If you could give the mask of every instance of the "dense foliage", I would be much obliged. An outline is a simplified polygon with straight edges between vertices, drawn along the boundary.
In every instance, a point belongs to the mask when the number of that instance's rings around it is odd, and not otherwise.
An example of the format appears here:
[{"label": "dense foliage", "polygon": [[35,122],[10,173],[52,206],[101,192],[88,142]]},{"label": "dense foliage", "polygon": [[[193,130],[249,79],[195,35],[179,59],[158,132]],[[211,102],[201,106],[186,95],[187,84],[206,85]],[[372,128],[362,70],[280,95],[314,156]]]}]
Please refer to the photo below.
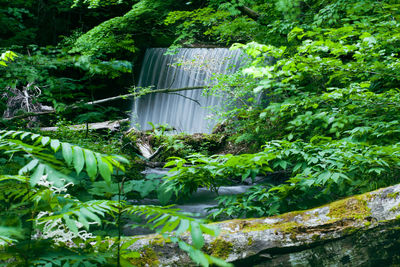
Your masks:
[{"label": "dense foliage", "polygon": [[[0,144],[2,167],[2,173],[9,173],[0,176],[1,188],[1,215],[0,240],[2,246],[8,245],[1,254],[1,262],[11,266],[44,264],[54,266],[64,266],[68,264],[75,266],[92,266],[97,263],[103,266],[113,266],[117,265],[131,266],[134,259],[140,257],[140,252],[126,250],[131,243],[121,239],[122,220],[136,216],[147,218],[146,225],[174,241],[195,260],[205,266],[211,263],[226,265],[223,261],[207,255],[200,251],[204,243],[202,232],[215,235],[217,230],[213,226],[208,226],[169,207],[160,207],[149,205],[133,205],[125,198],[131,192],[140,188],[132,181],[125,181],[124,166],[128,161],[121,156],[100,154],[84,148],[44,136],[24,131],[2,131],[0,137]],[[100,226],[110,234],[115,229],[115,238],[108,236],[111,242],[107,244],[101,237]],[[192,243],[188,244],[179,236],[186,231],[191,231]],[[92,187],[89,195],[83,195],[81,187]],[[88,231],[97,227],[97,237]],[[103,182],[95,182],[97,177],[101,177]],[[168,234],[173,230],[177,231],[172,235]],[[44,250],[43,246],[50,246]]]},{"label": "dense foliage", "polygon": [[[242,70],[238,77],[226,77],[218,87],[230,86],[239,87],[237,100],[262,98],[256,104],[246,105],[229,112],[230,117],[234,111],[239,119],[229,123],[234,135],[237,145],[251,144],[251,150],[257,150],[261,145],[263,151],[255,154],[218,156],[210,158],[197,155],[192,167],[182,166],[183,159],[173,159],[170,164],[177,165],[168,181],[174,189],[192,192],[197,185],[214,187],[229,183],[223,177],[266,175],[270,172],[280,173],[279,179],[271,184],[257,185],[247,193],[238,196],[220,197],[220,204],[214,215],[243,216],[257,216],[280,213],[290,210],[307,208],[348,195],[361,193],[399,182],[399,92],[397,87],[400,78],[398,5],[387,2],[365,1],[338,1],[330,10],[322,9],[313,18],[313,22],[306,25],[297,25],[288,33],[286,46],[265,45],[253,42],[245,45],[238,44],[233,47],[243,49],[252,59]],[[346,8],[345,17],[335,18],[331,23],[327,18],[333,11]],[[249,87],[246,78],[251,76],[255,83]],[[197,179],[187,179],[188,174]],[[241,80],[246,82],[242,87]]]}]

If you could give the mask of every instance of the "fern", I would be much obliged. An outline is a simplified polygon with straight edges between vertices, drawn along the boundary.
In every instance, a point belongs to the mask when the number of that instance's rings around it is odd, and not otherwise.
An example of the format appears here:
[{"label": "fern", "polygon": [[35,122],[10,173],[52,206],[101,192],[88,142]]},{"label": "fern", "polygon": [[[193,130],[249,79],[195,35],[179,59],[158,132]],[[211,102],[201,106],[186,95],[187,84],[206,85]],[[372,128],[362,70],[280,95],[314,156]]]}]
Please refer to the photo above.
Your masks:
[{"label": "fern", "polygon": [[[62,167],[71,167],[75,169],[77,175],[79,175],[85,167],[89,177],[93,180],[99,175],[107,182],[111,182],[111,174],[117,169],[125,171],[123,163],[128,164],[129,162],[124,158],[120,156],[111,156],[98,153],[64,142],[54,139],[29,132],[19,131],[10,131],[0,130],[0,150],[4,151],[8,154],[13,154],[21,151],[30,160],[19,172],[20,175],[32,173],[32,176],[30,180],[31,186],[35,186],[41,176],[48,175],[49,180],[59,180],[58,176],[66,177],[57,170]],[[60,151],[62,156],[59,160],[54,154]]]},{"label": "fern", "polygon": [[[219,231],[214,227],[205,225],[203,221],[195,219],[170,206],[166,207],[131,205],[122,199],[121,190],[115,191],[115,186],[112,182],[112,175],[119,171],[125,171],[124,164],[130,163],[124,158],[116,155],[105,155],[71,144],[30,132],[0,130],[0,156],[8,158],[7,165],[15,161],[20,167],[17,175],[9,174],[0,175],[0,205],[6,209],[0,211],[0,243],[7,245],[3,254],[16,259],[12,264],[66,266],[95,266],[92,264],[115,264],[115,254],[107,247],[98,258],[87,257],[99,249],[91,246],[95,240],[97,248],[104,246],[104,242],[93,236],[89,231],[92,225],[101,225],[110,218],[114,218],[119,230],[121,223],[120,219],[122,214],[142,216],[150,228],[178,243],[180,247],[190,255],[195,262],[204,266],[211,264],[227,266],[225,262],[204,254],[200,249],[204,244],[203,233],[216,236]],[[70,188],[76,180],[73,176],[73,171],[78,175],[84,171],[94,184],[105,184],[104,189],[114,188],[112,195],[118,194],[118,200],[96,200],[82,201],[72,194]],[[117,249],[117,258],[131,257],[135,252],[126,250],[126,244],[120,245],[120,234],[113,247]],[[128,183],[129,190],[139,191],[136,183]],[[191,245],[183,240],[182,236],[186,236],[190,231]],[[97,177],[102,177],[103,181],[94,183]],[[31,239],[35,230],[35,239]],[[76,249],[83,251],[76,254]],[[51,249],[47,249],[50,244]]]},{"label": "fern", "polygon": [[[215,226],[203,224],[205,223],[200,220],[192,218],[183,213],[179,212],[179,209],[173,208],[171,206],[163,207],[147,205],[148,206],[140,205],[136,206],[128,206],[123,210],[129,214],[135,214],[146,218],[150,228],[154,229],[165,237],[178,244],[181,249],[188,253],[194,262],[203,266],[209,266],[210,264],[214,264],[218,266],[233,266],[224,261],[208,255],[201,251],[204,244],[204,240],[203,233],[213,236],[219,235],[219,229]],[[183,235],[189,231],[191,236],[191,244],[189,244],[182,239],[182,235]]]}]

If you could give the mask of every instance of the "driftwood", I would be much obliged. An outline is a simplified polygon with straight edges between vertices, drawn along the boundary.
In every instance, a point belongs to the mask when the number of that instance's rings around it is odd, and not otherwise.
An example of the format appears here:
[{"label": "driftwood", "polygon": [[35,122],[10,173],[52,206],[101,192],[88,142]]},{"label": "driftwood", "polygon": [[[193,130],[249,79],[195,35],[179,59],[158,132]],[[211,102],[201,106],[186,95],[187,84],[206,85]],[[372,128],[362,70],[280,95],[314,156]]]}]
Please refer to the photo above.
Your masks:
[{"label": "driftwood", "polygon": [[31,115],[30,121],[36,121],[39,119],[35,117],[35,114],[45,113],[49,112],[53,112],[53,107],[45,106],[35,100],[42,94],[41,89],[33,83],[29,83],[20,89],[15,87],[7,87],[5,92],[2,96],[2,98],[6,98],[7,103],[6,104],[7,109],[4,111],[3,118],[7,119],[19,117],[17,113],[21,111],[25,112],[24,115],[29,114],[29,118]]},{"label": "driftwood", "polygon": [[[222,258],[236,266],[397,266],[400,262],[400,207],[400,184],[361,195],[348,198],[331,203],[324,206],[304,211],[296,211],[273,217],[254,219],[240,219],[221,222],[214,224],[221,229],[221,234],[217,238],[206,235],[204,251],[214,256]],[[135,236],[125,241],[129,242],[134,241],[128,250],[140,252],[141,258],[135,259],[135,263],[148,260],[150,250],[153,257],[152,261],[158,266],[197,266],[190,261],[188,256],[179,249],[178,245],[158,235]],[[191,243],[191,235],[187,232],[182,238]]]},{"label": "driftwood", "polygon": [[129,136],[135,136],[134,140],[135,138],[134,144],[139,151],[142,156],[147,160],[151,160],[157,156],[162,150],[163,146],[158,147],[154,152],[154,150],[150,143],[151,143],[150,140],[151,136],[147,135],[143,132],[140,131],[134,127],[133,127],[126,132],[125,131],[125,136],[127,136],[129,140]]},{"label": "driftwood", "polygon": [[[83,124],[66,126],[68,128],[72,130],[80,131],[85,130],[91,130],[108,129],[112,131],[117,131],[120,127],[121,123],[130,121],[128,120],[130,119],[124,119],[120,120],[114,121],[109,121],[94,123]],[[44,127],[39,129],[42,131],[56,131],[60,128],[58,127]]]}]

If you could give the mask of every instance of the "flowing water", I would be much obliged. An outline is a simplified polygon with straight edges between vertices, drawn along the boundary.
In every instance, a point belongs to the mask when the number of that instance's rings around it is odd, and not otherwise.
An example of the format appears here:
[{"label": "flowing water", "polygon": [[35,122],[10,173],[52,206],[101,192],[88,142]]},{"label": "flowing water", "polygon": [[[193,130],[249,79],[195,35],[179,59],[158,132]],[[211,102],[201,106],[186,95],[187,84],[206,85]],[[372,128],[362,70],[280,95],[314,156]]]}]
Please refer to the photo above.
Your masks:
[{"label": "flowing water", "polygon": [[[223,48],[204,49],[206,48],[180,49],[176,55],[165,55],[168,49],[160,48],[151,48],[146,50],[138,85],[139,89],[151,86],[152,89],[169,89],[195,87],[211,85],[216,82],[212,79],[217,75],[233,73],[238,69],[243,55],[239,50],[233,51]],[[142,130],[152,129],[148,121],[155,125],[160,124],[167,124],[175,129],[175,132],[196,133],[210,133],[216,121],[207,119],[212,114],[206,107],[213,106],[221,106],[223,99],[212,96],[202,96],[203,89],[189,90],[172,93],[163,93],[149,94],[136,99],[133,104],[132,125],[139,124]],[[206,209],[217,205],[217,194],[205,188],[200,188],[184,203],[175,206],[185,212],[194,213],[203,218],[212,213]],[[240,185],[236,186],[223,186],[219,188],[218,195],[231,195],[243,193],[251,186],[248,185]],[[149,233],[148,229],[142,228],[130,229],[128,224],[124,230],[125,235],[133,235]],[[165,175],[168,170],[155,168],[145,170],[144,175]],[[161,204],[155,199],[146,199],[137,204]]]},{"label": "flowing water", "polygon": [[[212,79],[215,75],[232,73],[238,69],[241,61],[242,53],[238,50],[232,51],[225,48],[185,48],[179,49],[177,54],[171,55],[165,55],[168,49],[162,48],[151,48],[146,50],[144,59],[138,84],[139,89],[152,86],[152,89],[170,89],[194,87],[210,85],[214,82]],[[146,130],[151,129],[150,122],[155,125],[160,124],[167,124],[178,132],[195,133],[210,133],[216,121],[208,119],[212,113],[206,107],[221,105],[222,99],[214,96],[202,96],[203,89],[196,89],[170,93],[160,93],[145,95],[136,100],[133,105],[132,124],[139,124],[142,130]]]},{"label": "flowing water", "polygon": [[[195,214],[199,217],[204,218],[212,212],[206,210],[217,205],[216,197],[226,195],[234,195],[243,193],[247,191],[247,189],[251,187],[251,185],[235,185],[233,186],[223,186],[219,187],[218,191],[218,195],[206,188],[199,188],[187,201],[186,199],[184,203],[176,205],[175,207],[180,209],[184,212],[187,212]],[[142,174],[149,175],[153,174],[160,175],[167,175],[168,169],[152,168],[147,168]]]},{"label": "flowing water", "polygon": [[[252,185],[235,185],[233,186],[223,186],[219,187],[218,191],[218,195],[206,188],[199,188],[196,192],[191,195],[190,199],[186,199],[184,203],[175,204],[174,208],[179,208],[183,212],[190,213],[198,218],[205,218],[213,212],[207,208],[215,207],[218,203],[216,199],[217,196],[230,195],[234,195],[243,193],[247,191]],[[124,227],[124,234],[129,236],[133,235],[148,234],[154,232],[146,228],[139,227],[131,230],[129,224]],[[169,169],[155,168],[148,168],[142,173],[146,176],[154,175],[161,176],[167,175]],[[135,204],[148,205],[160,205],[160,202],[156,199],[144,199]]]}]

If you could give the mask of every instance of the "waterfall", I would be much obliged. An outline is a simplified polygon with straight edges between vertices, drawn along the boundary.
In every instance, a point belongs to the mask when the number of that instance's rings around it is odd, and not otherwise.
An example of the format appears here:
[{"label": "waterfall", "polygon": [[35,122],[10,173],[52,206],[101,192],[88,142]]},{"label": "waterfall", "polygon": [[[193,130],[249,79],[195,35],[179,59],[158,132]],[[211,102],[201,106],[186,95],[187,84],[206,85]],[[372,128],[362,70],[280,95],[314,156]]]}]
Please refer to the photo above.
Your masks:
[{"label": "waterfall", "polygon": [[[139,80],[138,87],[143,88],[152,86],[152,89],[162,89],[167,88],[171,89],[193,87],[209,85],[213,82],[212,77],[217,74],[225,74],[232,73],[239,68],[241,53],[239,50],[231,51],[225,48],[185,48],[179,49],[177,54],[171,55],[165,55],[167,49],[163,48],[151,48],[146,50]],[[155,124],[167,124],[176,129],[176,132],[197,133],[210,133],[216,121],[207,119],[211,114],[207,107],[221,105],[223,99],[212,96],[202,96],[202,89],[197,89],[170,93],[158,93],[145,95],[134,101],[133,109],[132,124],[139,124],[142,130],[152,129],[148,122]]]}]

